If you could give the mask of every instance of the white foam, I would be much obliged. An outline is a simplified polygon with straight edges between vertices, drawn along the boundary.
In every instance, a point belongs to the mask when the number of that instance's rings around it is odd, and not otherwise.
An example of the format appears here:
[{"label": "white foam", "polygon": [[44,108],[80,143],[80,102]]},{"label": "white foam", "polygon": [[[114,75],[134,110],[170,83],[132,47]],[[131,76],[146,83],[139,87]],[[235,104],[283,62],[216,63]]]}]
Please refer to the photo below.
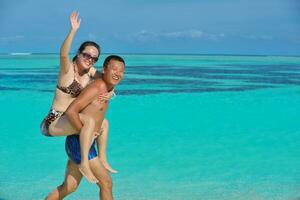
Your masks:
[{"label": "white foam", "polygon": [[32,53],[28,52],[13,52],[11,53],[8,54],[10,55],[16,56],[23,55],[21,56],[26,55],[32,55]]}]

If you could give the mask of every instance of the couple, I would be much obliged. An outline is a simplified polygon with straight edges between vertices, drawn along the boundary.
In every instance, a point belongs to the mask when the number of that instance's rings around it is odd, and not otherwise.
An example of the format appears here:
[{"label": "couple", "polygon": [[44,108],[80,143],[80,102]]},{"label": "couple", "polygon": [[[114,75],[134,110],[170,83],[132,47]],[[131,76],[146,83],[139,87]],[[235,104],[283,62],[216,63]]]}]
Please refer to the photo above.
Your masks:
[{"label": "couple", "polygon": [[[88,181],[97,184],[100,190],[99,195],[99,199],[113,199],[112,192],[112,182],[108,171],[115,172],[107,162],[106,155],[106,149],[108,133],[108,123],[104,118],[110,98],[114,95],[114,88],[123,79],[125,63],[121,57],[114,55],[109,56],[104,60],[102,72],[97,72],[93,65],[96,63],[100,54],[100,48],[96,43],[88,41],[83,43],[80,47],[75,57],[70,62],[69,57],[69,50],[75,34],[80,26],[80,20],[77,12],[73,12],[70,16],[71,30],[61,47],[60,52],[60,71],[54,99],[50,111],[41,124],[41,130],[44,135],[49,136],[68,136],[66,140],[66,149],[69,159],[67,164],[65,178],[64,182],[50,193],[46,198],[47,200],[62,199],[76,189],[82,179],[82,175],[86,177]],[[94,140],[96,140],[99,156],[95,149],[95,144]]]}]

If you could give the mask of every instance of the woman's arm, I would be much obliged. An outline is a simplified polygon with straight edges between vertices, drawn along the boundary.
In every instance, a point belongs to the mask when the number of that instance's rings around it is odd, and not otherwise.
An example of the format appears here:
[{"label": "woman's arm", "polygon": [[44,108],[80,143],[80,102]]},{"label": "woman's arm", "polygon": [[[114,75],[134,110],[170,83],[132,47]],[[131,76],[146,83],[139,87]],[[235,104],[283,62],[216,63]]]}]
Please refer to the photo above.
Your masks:
[{"label": "woman's arm", "polygon": [[60,50],[60,60],[61,72],[66,73],[67,73],[70,67],[69,54],[71,44],[73,40],[75,34],[80,26],[80,24],[81,20],[78,18],[80,13],[73,11],[70,16],[71,29],[69,33],[63,43]]}]

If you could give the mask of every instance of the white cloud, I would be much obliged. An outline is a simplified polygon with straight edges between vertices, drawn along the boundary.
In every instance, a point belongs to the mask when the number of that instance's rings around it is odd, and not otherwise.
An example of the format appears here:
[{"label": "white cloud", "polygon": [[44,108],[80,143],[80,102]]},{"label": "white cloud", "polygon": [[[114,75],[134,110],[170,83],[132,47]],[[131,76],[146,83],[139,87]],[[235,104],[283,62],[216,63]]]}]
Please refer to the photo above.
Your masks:
[{"label": "white cloud", "polygon": [[189,30],[187,31],[182,31],[172,32],[162,33],[161,36],[168,38],[175,38],[173,39],[180,38],[188,38],[195,39],[203,37],[204,33],[202,31],[198,30]]},{"label": "white cloud", "polygon": [[10,36],[0,37],[0,42],[14,42],[22,40],[25,38],[23,35],[18,35],[14,36]]},{"label": "white cloud", "polygon": [[[200,39],[204,40],[208,40],[217,41],[224,38],[226,34],[222,33],[213,34],[209,33],[206,33],[200,30],[193,29],[191,30],[180,31],[160,32],[156,32],[144,30],[131,34],[128,35],[127,39],[131,41],[135,41],[146,42],[153,41],[166,40],[164,39],[171,40],[185,39],[192,40],[200,40]],[[124,39],[124,36],[118,35],[120,34],[115,34],[114,36],[119,39]]]},{"label": "white cloud", "polygon": [[219,33],[217,34],[208,34],[205,36],[211,40],[216,41],[218,41],[224,38],[225,36],[225,34],[223,33]]},{"label": "white cloud", "polygon": [[136,40],[141,41],[150,41],[148,40],[152,41],[157,40],[159,36],[157,33],[145,30],[143,30],[133,35],[134,36]]},{"label": "white cloud", "polygon": [[267,35],[245,35],[247,36],[242,36],[242,38],[244,38],[252,40],[272,40],[275,38],[273,36]]}]

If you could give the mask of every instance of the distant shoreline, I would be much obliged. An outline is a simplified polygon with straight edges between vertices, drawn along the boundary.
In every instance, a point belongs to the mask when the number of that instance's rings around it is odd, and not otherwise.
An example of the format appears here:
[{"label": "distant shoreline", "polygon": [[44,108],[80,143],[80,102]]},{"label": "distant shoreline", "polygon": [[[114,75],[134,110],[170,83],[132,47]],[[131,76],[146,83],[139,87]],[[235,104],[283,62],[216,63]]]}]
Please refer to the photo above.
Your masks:
[{"label": "distant shoreline", "polygon": [[[159,56],[238,56],[257,57],[270,57],[274,56],[283,57],[300,57],[300,55],[285,55],[275,54],[271,55],[253,54],[200,54],[186,53],[182,54],[176,53],[103,53],[101,54],[108,55],[112,54],[127,55],[140,55]],[[8,53],[0,53],[0,55],[19,56],[42,55],[59,55],[59,53],[40,53],[22,52],[10,52]],[[75,54],[75,53],[76,52],[72,53]]]}]

